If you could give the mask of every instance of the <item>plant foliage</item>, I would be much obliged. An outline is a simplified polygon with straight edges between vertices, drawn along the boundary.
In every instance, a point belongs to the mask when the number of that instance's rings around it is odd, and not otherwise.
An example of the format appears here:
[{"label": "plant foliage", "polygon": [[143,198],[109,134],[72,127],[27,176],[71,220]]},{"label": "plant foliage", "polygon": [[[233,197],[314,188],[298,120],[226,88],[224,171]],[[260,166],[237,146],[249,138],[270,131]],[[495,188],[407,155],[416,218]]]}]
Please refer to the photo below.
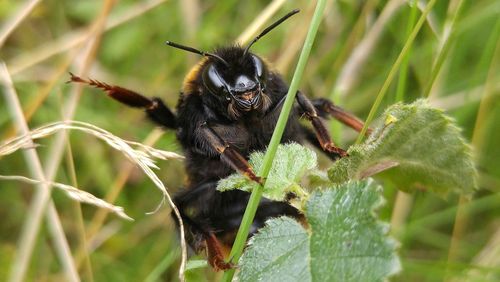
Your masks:
[{"label": "plant foliage", "polygon": [[[271,219],[250,241],[249,245],[240,262],[239,280],[245,281],[382,281],[400,269],[400,264],[396,251],[396,242],[387,235],[388,226],[378,220],[374,210],[382,204],[381,187],[374,184],[370,176],[383,172],[381,176],[410,191],[423,187],[441,194],[453,191],[469,195],[476,187],[476,173],[471,156],[470,148],[463,139],[453,121],[441,111],[430,107],[421,100],[408,105],[397,104],[388,108],[381,118],[382,122],[363,144],[351,146],[348,151],[349,157],[338,160],[328,171],[328,178],[318,170],[316,156],[313,151],[294,143],[282,145],[278,148],[271,171],[264,187],[263,195],[270,199],[284,201],[292,193],[296,195],[294,203],[304,214],[304,226],[290,218]],[[255,184],[241,175],[234,174],[219,182],[218,190],[223,191],[234,189],[251,191]],[[258,171],[262,165],[264,154],[259,152],[250,155],[250,164]],[[305,187],[321,187],[310,195]]]},{"label": "plant foliage", "polygon": [[[271,170],[265,184],[263,193],[264,197],[274,200],[281,201],[285,200],[288,193],[293,193],[300,196],[306,195],[308,193],[302,188],[301,183],[304,177],[317,168],[317,156],[312,150],[295,143],[280,145],[276,153],[276,157],[274,158]],[[220,181],[217,188],[219,191],[223,191],[235,189],[239,189],[245,191],[251,191],[256,183],[249,180],[241,174],[235,173]],[[260,152],[251,154],[249,162],[255,171],[259,171],[263,163],[264,153]]]},{"label": "plant foliage", "polygon": [[444,195],[450,191],[466,194],[470,194],[477,188],[476,173],[469,146],[461,136],[460,130],[454,123],[452,119],[439,110],[431,107],[423,100],[419,100],[411,104],[396,104],[388,108],[382,116],[383,122],[363,144],[351,146],[348,150],[350,157],[339,160],[328,171],[330,179],[336,183],[341,183],[350,179],[362,179],[387,169],[383,176],[396,184],[398,188],[408,191],[413,191],[418,188],[425,188]]},{"label": "plant foliage", "polygon": [[312,194],[306,205],[305,217],[310,226],[309,231],[292,219],[283,217],[268,221],[267,226],[251,239],[248,249],[244,254],[241,261],[241,271],[239,277],[241,281],[382,281],[388,276],[397,272],[400,268],[399,260],[395,252],[396,246],[395,241],[387,237],[388,226],[377,220],[373,210],[382,205],[381,187],[375,185],[371,179],[357,182],[351,182],[338,186],[327,187],[322,191],[318,191]]}]

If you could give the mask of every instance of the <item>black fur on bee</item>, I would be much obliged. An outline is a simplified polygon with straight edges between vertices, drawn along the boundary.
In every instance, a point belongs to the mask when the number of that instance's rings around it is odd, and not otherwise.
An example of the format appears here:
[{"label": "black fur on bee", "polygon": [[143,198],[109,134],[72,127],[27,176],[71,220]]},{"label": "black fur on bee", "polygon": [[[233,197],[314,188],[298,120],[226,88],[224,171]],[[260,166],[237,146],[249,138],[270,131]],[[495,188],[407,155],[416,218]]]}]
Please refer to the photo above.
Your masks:
[{"label": "black fur on bee", "polygon": [[[71,82],[85,83],[103,89],[111,97],[126,105],[144,109],[150,119],[163,127],[176,130],[178,140],[183,148],[186,159],[185,163],[188,180],[186,187],[173,198],[180,212],[186,227],[186,240],[196,252],[206,251],[211,265],[217,270],[231,267],[223,258],[233,243],[249,198],[249,193],[237,190],[222,192],[216,191],[217,181],[237,171],[254,181],[262,183],[247,161],[252,152],[265,150],[271,138],[289,87],[279,74],[271,69],[261,57],[249,51],[251,45],[272,29],[299,10],[294,10],[267,28],[246,47],[236,45],[219,48],[210,53],[168,41],[167,45],[205,56],[186,76],[177,106],[175,115],[159,98],[148,98],[130,90],[91,79],[87,80],[71,74]],[[333,160],[347,155],[345,151],[334,145],[322,120],[331,116],[360,132],[363,125],[361,121],[325,99],[310,99],[298,91],[295,104],[287,122],[281,143],[297,142],[301,144],[308,142],[320,149]],[[250,233],[254,234],[270,218],[285,215],[301,220],[300,212],[287,203],[273,201],[263,198],[260,203]],[[309,120],[313,127],[307,127],[298,121],[302,118]]]}]

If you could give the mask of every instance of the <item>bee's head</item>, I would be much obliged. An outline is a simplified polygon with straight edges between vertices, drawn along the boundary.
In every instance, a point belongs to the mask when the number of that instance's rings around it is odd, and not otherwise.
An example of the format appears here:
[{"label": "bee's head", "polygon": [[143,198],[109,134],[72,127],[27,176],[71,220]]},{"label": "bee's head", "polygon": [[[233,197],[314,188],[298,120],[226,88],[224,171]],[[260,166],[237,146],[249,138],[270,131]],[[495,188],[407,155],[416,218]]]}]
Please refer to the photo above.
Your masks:
[{"label": "bee's head", "polygon": [[247,52],[241,47],[236,46],[232,47],[218,49],[214,53],[217,57],[211,58],[207,61],[201,73],[202,77],[203,85],[211,94],[219,98],[227,101],[229,111],[238,111],[232,114],[241,115],[242,113],[255,110],[260,111],[266,111],[269,106],[270,101],[265,93],[268,70],[266,65],[261,58],[251,53]]},{"label": "bee's head", "polygon": [[226,105],[228,113],[231,118],[236,119],[247,112],[256,111],[263,113],[267,110],[271,103],[269,98],[265,92],[268,73],[267,67],[263,60],[254,54],[249,52],[250,47],[262,37],[278,25],[293,15],[299,12],[299,10],[293,10],[265,29],[257,36],[244,48],[237,46],[216,49],[214,53],[204,52],[194,48],[167,41],[166,44],[173,47],[205,56],[207,60],[203,62],[201,69],[199,69],[201,75],[203,86],[208,92]]}]

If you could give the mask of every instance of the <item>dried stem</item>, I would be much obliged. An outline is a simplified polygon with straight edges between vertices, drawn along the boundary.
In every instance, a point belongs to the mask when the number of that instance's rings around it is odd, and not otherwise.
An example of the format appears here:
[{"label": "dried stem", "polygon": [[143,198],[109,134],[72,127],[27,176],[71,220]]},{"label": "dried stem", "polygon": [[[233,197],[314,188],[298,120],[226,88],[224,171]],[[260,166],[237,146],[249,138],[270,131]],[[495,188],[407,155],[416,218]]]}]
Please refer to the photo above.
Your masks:
[{"label": "dried stem", "polygon": [[[128,178],[134,167],[131,163],[127,163],[125,167],[121,169],[119,173],[105,197],[105,201],[110,203],[114,203],[125,184]],[[109,213],[107,210],[102,209],[97,211],[90,222],[87,234],[86,239],[90,241],[94,238],[101,228]],[[156,129],[148,135],[145,140],[141,143],[147,146],[151,146],[159,140],[163,133],[163,131],[159,129]],[[76,251],[75,258],[75,262],[78,269],[87,250],[81,248]]]},{"label": "dried stem", "polygon": [[[79,48],[80,45],[90,41],[88,30],[79,30],[81,31],[70,32],[60,38],[54,40],[37,47],[33,52],[25,52],[18,56],[8,62],[8,65],[12,75],[15,75],[36,64],[53,56],[75,48]],[[131,7],[123,13],[116,17],[111,18],[104,28],[104,32],[110,30],[133,19],[166,2],[166,0],[153,0],[146,2],[140,2]]]},{"label": "dried stem", "polygon": [[290,71],[290,65],[293,63],[301,49],[308,30],[307,25],[303,25],[301,22],[310,20],[314,12],[314,2],[310,3],[312,4],[298,17],[302,17],[298,24],[296,23],[296,27],[289,30],[287,37],[283,42],[281,49],[281,54],[276,62],[275,67],[279,73],[285,74]]},{"label": "dried stem", "polygon": [[79,189],[73,186],[55,182],[37,180],[29,178],[24,176],[12,175],[4,176],[6,175],[0,175],[0,179],[5,180],[12,180],[19,181],[31,184],[45,185],[54,187],[59,189],[65,192],[70,198],[79,202],[86,203],[102,208],[106,209],[113,212],[120,217],[127,220],[134,220],[125,213],[123,207],[115,206],[104,201],[89,193]]},{"label": "dried stem", "polygon": [[258,33],[267,21],[282,7],[286,0],[273,0],[259,15],[255,17],[255,19],[240,35],[236,40],[236,43],[242,45],[250,40],[254,36]]},{"label": "dried stem", "polygon": [[[44,185],[45,189],[39,189],[30,208],[24,229],[21,235],[19,255],[14,263],[14,268],[11,274],[11,281],[19,281],[23,280],[33,249],[35,241],[39,231],[41,222],[41,218],[44,213],[47,204],[50,200],[50,186]],[[62,228],[53,204],[49,202],[49,229],[54,238],[54,242],[58,243],[57,248],[59,254],[66,254],[66,258],[62,258],[61,261],[67,272],[71,281],[79,281],[79,280],[68,245],[63,235],[57,233],[62,230]],[[45,167],[45,172],[42,167],[38,159],[37,172],[34,178],[45,182],[49,182],[53,180],[56,174],[62,156],[65,140],[65,135],[61,133],[53,144],[50,154],[50,158],[48,163]],[[102,28],[114,2],[107,0],[105,5],[94,26],[95,33],[92,32],[94,40],[91,40],[89,47],[90,50],[84,62],[84,69],[89,67],[92,58],[97,45],[94,44],[101,33]],[[73,97],[66,109],[66,118],[73,115],[79,97],[78,93],[74,93]],[[19,106],[17,115],[22,117],[22,111]],[[22,132],[28,132],[26,125]],[[26,152],[35,153],[31,149]],[[12,94],[11,97],[17,97]]]},{"label": "dried stem", "polygon": [[348,60],[344,66],[340,74],[333,92],[335,95],[339,94],[343,97],[347,95],[355,84],[356,83],[362,68],[364,64],[370,56],[383,32],[385,27],[391,19],[405,2],[404,0],[390,0],[385,6],[383,10],[371,28],[360,43],[356,46]]},{"label": "dried stem", "polygon": [[19,9],[17,13],[7,20],[0,31],[0,48],[1,48],[3,44],[11,33],[15,30],[18,25],[27,17],[40,1],[41,0],[32,0],[30,1],[26,1],[23,6]]},{"label": "dried stem", "polygon": [[[45,213],[46,204],[50,205],[47,214],[50,230],[53,236],[54,242],[62,263],[67,275],[68,280],[73,281],[79,281],[79,277],[73,262],[67,241],[63,233],[59,217],[51,199],[50,201],[51,187],[47,183],[38,154],[33,149],[23,151],[28,167],[33,178],[40,180],[43,184],[39,185],[31,204],[27,214],[27,218],[23,226],[19,242],[19,250],[15,257],[9,279],[11,282],[23,281],[25,276],[40,226],[42,217]],[[29,130],[23,115],[21,106],[14,89],[13,84],[7,69],[3,62],[0,66],[0,77],[5,89],[4,93],[11,115],[21,134],[28,134]],[[31,142],[30,146],[34,149],[34,144]]]},{"label": "dried stem", "polygon": [[391,226],[392,233],[398,237],[402,234],[404,224],[409,214],[410,214],[413,201],[413,196],[402,191],[398,191],[397,194],[392,213],[390,226]]},{"label": "dried stem", "polygon": [[[59,83],[59,79],[64,75],[67,75],[68,68],[74,59],[77,53],[73,50],[64,61],[64,62],[57,67],[53,75],[49,78],[47,83],[36,93],[34,99],[29,102],[24,112],[24,116],[27,122],[29,122],[34,114],[47,98],[51,92],[54,87]],[[11,128],[7,129],[2,139],[11,138],[15,133],[14,124]]]}]

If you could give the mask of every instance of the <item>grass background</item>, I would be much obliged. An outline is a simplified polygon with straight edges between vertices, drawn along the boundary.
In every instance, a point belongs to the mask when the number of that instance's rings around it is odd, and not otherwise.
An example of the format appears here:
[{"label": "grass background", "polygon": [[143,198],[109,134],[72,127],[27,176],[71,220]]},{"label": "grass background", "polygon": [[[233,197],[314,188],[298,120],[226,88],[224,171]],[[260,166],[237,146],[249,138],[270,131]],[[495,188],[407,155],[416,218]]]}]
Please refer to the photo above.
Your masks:
[{"label": "grass background", "polygon": [[[120,1],[41,1],[26,15],[18,15],[29,1],[7,1],[0,2],[1,49],[0,58],[8,67],[30,128],[61,119],[68,110],[68,101],[78,101],[73,119],[90,122],[128,140],[144,141],[156,128],[140,112],[129,109],[107,98],[98,91],[65,84],[69,71],[133,89],[146,95],[162,97],[171,108],[176,104],[183,77],[199,57],[165,46],[163,41],[168,40],[208,50],[220,45],[231,44],[255,21],[266,20],[263,11],[270,6],[277,8],[273,20],[296,7],[303,11],[259,41],[252,50],[268,59],[286,79],[290,80],[314,7],[309,1]],[[430,103],[446,110],[463,129],[463,134],[473,145],[480,175],[479,182],[481,189],[470,201],[454,195],[444,198],[423,191],[410,196],[397,193],[396,187],[385,187],[387,203],[381,212],[382,218],[392,222],[395,236],[400,240],[403,271],[394,281],[498,280],[500,261],[500,147],[499,112],[500,74],[500,2],[493,0],[451,0],[437,1],[417,37],[409,54],[406,75],[400,76],[392,83],[379,111],[398,100],[411,101],[424,95],[431,84]],[[102,198],[117,196],[116,201],[137,221],[126,222],[87,205],[78,205],[56,190],[52,194],[68,241],[78,266],[80,277],[86,281],[133,281],[158,278],[167,281],[176,280],[180,254],[177,235],[167,207],[152,215],[144,214],[156,208],[161,196],[150,181],[121,155],[93,137],[74,132],[63,148],[64,154],[55,178],[57,182],[71,183]],[[391,68],[407,39],[412,22],[412,8],[406,1],[367,0],[363,1],[329,1],[300,89],[310,97],[328,97],[361,117],[366,117]],[[19,239],[36,187],[24,183],[0,181],[0,280],[8,279],[19,244]],[[65,275],[45,220],[37,237],[26,279],[41,281],[65,280]],[[172,193],[181,188],[184,180],[182,161],[159,162],[159,174]],[[20,152],[0,159],[0,175],[31,175]],[[3,97],[0,101],[0,141],[15,135],[15,124],[10,117],[8,106]],[[336,142],[345,147],[354,142],[356,134],[332,121],[330,125]],[[181,152],[172,132],[165,132],[154,146],[166,150]],[[54,138],[42,140],[37,151],[45,167],[55,158],[50,148]],[[189,274],[203,280],[217,278],[209,269],[200,269]],[[438,54],[443,54],[444,62],[438,65],[439,74],[433,81],[433,69]],[[22,20],[10,33],[5,28],[12,19]],[[83,244],[90,250],[88,258],[80,254]],[[356,61],[356,54],[366,55],[366,60]],[[422,12],[415,8],[413,14],[417,19]],[[453,35],[446,41],[448,29]],[[453,21],[459,7],[459,17]],[[424,7],[428,1],[419,1]]]}]

